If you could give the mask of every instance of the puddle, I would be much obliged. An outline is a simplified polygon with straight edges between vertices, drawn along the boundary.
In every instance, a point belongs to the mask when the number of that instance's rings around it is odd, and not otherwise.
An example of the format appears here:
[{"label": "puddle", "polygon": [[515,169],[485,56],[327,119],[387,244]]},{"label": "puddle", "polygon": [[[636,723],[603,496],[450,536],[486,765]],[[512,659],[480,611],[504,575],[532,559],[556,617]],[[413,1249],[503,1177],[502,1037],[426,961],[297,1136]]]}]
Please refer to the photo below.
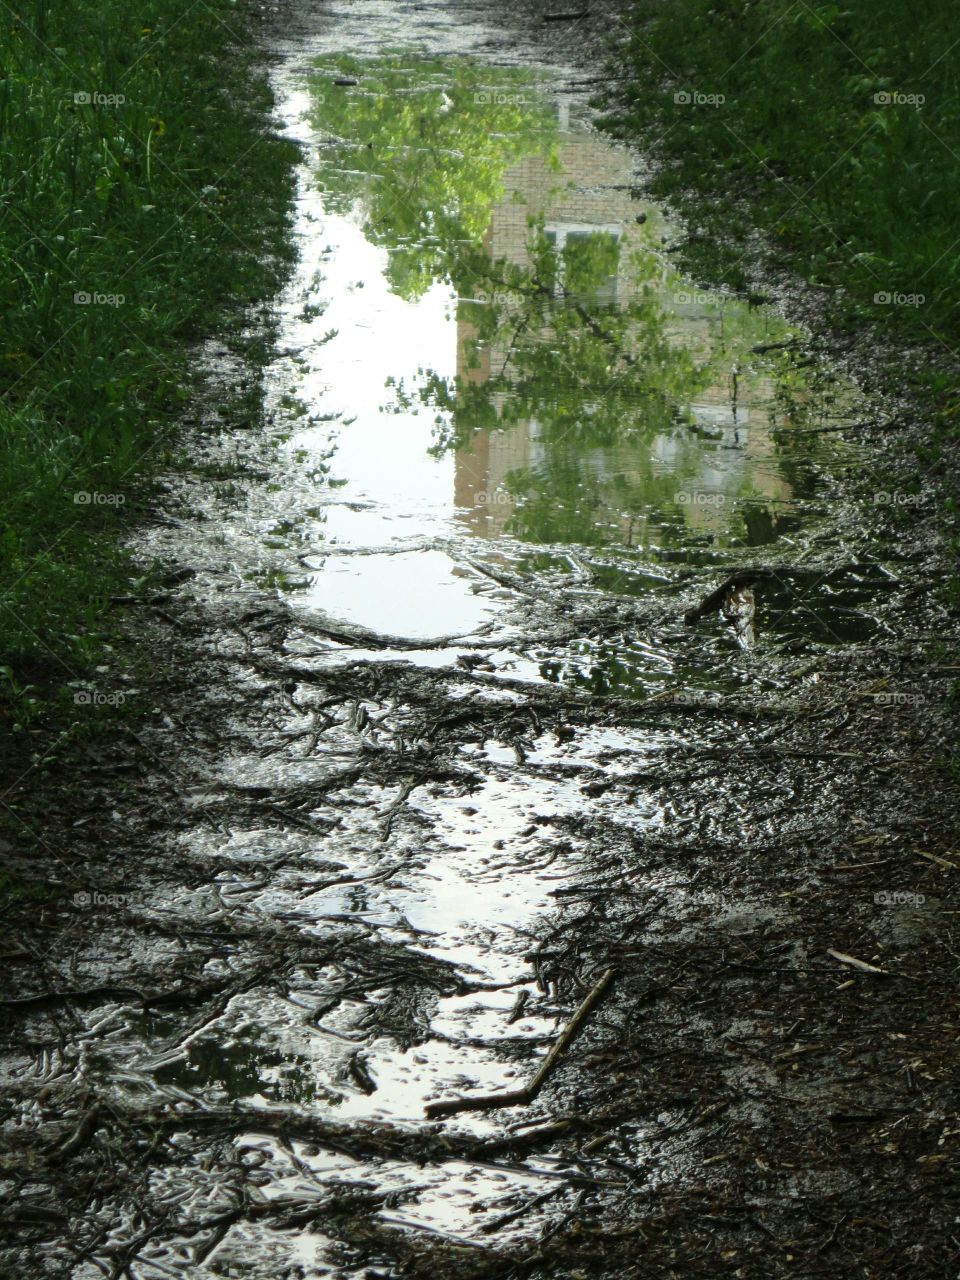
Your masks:
[{"label": "puddle", "polygon": [[367,554],[363,556],[329,556],[310,577],[308,589],[297,598],[299,607],[316,607],[328,615],[354,623],[372,631],[419,639],[474,633],[493,618],[496,607],[478,594],[478,588],[484,585],[478,576],[458,566],[450,557],[439,551],[413,551],[395,554]]},{"label": "puddle", "polygon": [[[867,572],[848,584],[808,572],[817,561],[817,531],[831,508],[835,476],[862,456],[836,429],[858,414],[857,396],[837,375],[806,360],[802,336],[768,308],[695,285],[673,271],[669,249],[679,234],[656,206],[636,197],[637,158],[596,131],[588,108],[546,71],[425,53],[413,47],[376,56],[316,53],[310,67],[287,67],[283,88],[287,129],[308,144],[297,232],[302,251],[301,274],[283,304],[282,352],[267,381],[293,474],[324,476],[299,524],[297,541],[314,549],[277,579],[294,611],[315,609],[386,637],[429,640],[478,634],[496,617],[505,622],[509,594],[486,592],[473,576],[479,566],[539,581],[551,556],[559,573],[611,594],[649,600],[680,594],[690,577],[713,587],[709,571],[753,562],[777,566],[777,590],[758,593],[753,633],[760,645],[848,644],[876,634],[872,607],[890,585]],[[610,654],[587,638],[558,652],[514,653],[511,675],[643,697],[662,687],[676,661],[668,643],[618,641]],[[405,660],[434,666],[442,659],[426,650]],[[803,591],[785,572],[804,565]]]},{"label": "puddle", "polygon": [[[494,1224],[498,1246],[544,1225],[511,1211],[554,1187],[558,1214],[585,1177],[542,1156],[499,1171],[450,1147],[422,1167],[384,1153],[359,1159],[327,1128],[313,1145],[268,1129],[283,1117],[423,1136],[425,1103],[457,1093],[508,1091],[534,1074],[569,1013],[536,942],[606,867],[621,876],[609,917],[668,891],[693,940],[716,904],[688,889],[700,843],[786,833],[819,782],[794,776],[772,737],[684,726],[684,707],[723,711],[725,698],[772,697],[794,680],[798,656],[862,644],[884,632],[883,603],[898,584],[897,561],[833,506],[837,474],[863,458],[835,429],[857,415],[857,398],[835,373],[806,362],[802,336],[765,307],[695,287],[670,265],[677,229],[634,191],[638,159],[596,132],[584,102],[551,70],[481,55],[493,34],[433,8],[341,5],[309,48],[291,49],[274,77],[284,129],[305,144],[296,226],[301,266],[280,304],[279,353],[266,374],[275,453],[266,479],[248,474],[238,492],[197,484],[189,497],[195,525],[154,531],[149,550],[202,565],[187,589],[194,603],[235,612],[209,642],[211,661],[243,671],[227,697],[181,736],[193,784],[178,791],[170,875],[183,877],[141,912],[186,970],[195,950],[213,946],[197,976],[210,1000],[118,1016],[118,997],[89,1016],[115,1020],[76,1078],[109,1080],[117,1093],[262,1120],[204,1153],[191,1147],[178,1171],[155,1170],[152,1190],[167,1207],[200,1202],[222,1233],[201,1246],[191,1236],[129,1264],[130,1275],[372,1275],[377,1242],[347,1247],[345,1189],[384,1227],[416,1242],[431,1233],[476,1250]],[[684,614],[744,564],[773,568],[694,626]],[[257,1211],[238,1222],[214,1175],[234,1159],[254,1159],[262,1176],[236,1185]],[[501,1135],[502,1111],[458,1115],[455,1135]],[[264,1204],[288,1196],[298,1212],[272,1233]],[[726,752],[740,771],[735,786],[715,784],[714,760]],[[335,1198],[327,1217],[309,1218],[315,1197]],[[78,1263],[72,1280],[104,1272],[97,1264]]]},{"label": "puddle", "polygon": [[802,338],[768,310],[697,288],[671,270],[665,244],[676,234],[655,207],[633,198],[636,159],[596,133],[584,106],[551,95],[548,85],[529,72],[410,54],[373,59],[321,58],[311,79],[310,121],[317,144],[314,182],[331,259],[350,262],[350,277],[330,276],[323,322],[337,330],[327,349],[326,387],[330,405],[351,404],[358,364],[370,362],[361,414],[337,447],[349,449],[351,487],[364,496],[384,485],[372,469],[404,449],[403,476],[416,472],[406,509],[417,506],[419,483],[437,474],[423,450],[425,414],[432,422],[432,458],[452,460],[451,511],[436,510],[437,532],[447,532],[451,515],[473,537],[625,548],[766,547],[807,524],[825,497],[821,465],[852,454],[809,429],[836,424],[856,408],[851,391],[823,370],[809,371],[790,355]]}]

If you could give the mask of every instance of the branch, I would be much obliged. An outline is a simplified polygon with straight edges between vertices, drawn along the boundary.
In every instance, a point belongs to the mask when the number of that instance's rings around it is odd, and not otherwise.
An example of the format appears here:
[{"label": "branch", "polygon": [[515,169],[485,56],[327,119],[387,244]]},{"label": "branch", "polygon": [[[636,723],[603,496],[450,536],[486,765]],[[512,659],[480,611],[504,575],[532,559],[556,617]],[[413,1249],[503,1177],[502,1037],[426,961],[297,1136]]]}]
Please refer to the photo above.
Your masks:
[{"label": "branch", "polygon": [[448,1115],[465,1110],[479,1110],[528,1104],[536,1098],[547,1078],[575,1036],[580,1027],[610,985],[615,975],[615,969],[608,968],[585,998],[531,1080],[524,1088],[490,1095],[480,1095],[468,1098],[458,1098],[430,1103],[424,1108],[428,1119]]}]

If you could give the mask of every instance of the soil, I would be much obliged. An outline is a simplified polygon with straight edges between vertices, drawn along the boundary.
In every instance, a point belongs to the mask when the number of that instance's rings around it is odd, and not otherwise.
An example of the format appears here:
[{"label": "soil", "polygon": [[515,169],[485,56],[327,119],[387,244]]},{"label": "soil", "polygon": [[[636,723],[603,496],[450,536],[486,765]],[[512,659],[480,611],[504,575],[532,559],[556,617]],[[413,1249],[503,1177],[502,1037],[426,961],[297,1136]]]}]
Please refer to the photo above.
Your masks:
[{"label": "soil", "polygon": [[[128,681],[136,708],[69,753],[66,777],[7,767],[7,804],[32,834],[4,856],[50,889],[9,909],[4,957],[0,1162],[3,1273],[11,1276],[449,1278],[954,1276],[960,1275],[957,1061],[958,998],[955,725],[947,701],[957,626],[936,597],[946,557],[922,519],[906,528],[864,496],[862,466],[831,473],[828,509],[802,533],[808,555],[784,565],[776,547],[746,556],[759,642],[735,643],[729,617],[698,608],[740,565],[693,553],[660,564],[664,589],[629,593],[608,584],[637,570],[616,548],[576,550],[573,568],[465,538],[422,539],[416,553],[446,556],[488,610],[490,622],[444,636],[390,628],[302,606],[282,576],[317,550],[304,513],[317,500],[297,478],[281,427],[258,434],[219,419],[217,388],[243,371],[213,343],[203,352],[211,386],[190,469],[175,474],[134,549],[166,566],[168,586],[122,614]],[[542,20],[563,6],[389,6],[266,13],[263,45],[278,67],[337,32],[381,49],[401,16],[422,41],[492,60],[557,69],[561,89],[597,76],[597,40],[621,19],[605,7],[585,21]],[[584,649],[660,654],[673,677],[643,694],[530,676],[540,663],[574,664]],[[522,1091],[607,971],[612,971],[534,1095],[494,1108],[488,1095]],[[852,632],[828,644],[816,619],[866,580]],[[404,557],[408,542],[346,547],[344,557]],[[482,1095],[484,1107],[427,1117],[429,1103]],[[273,545],[267,535],[278,509],[297,531]],[[890,454],[854,431],[861,462]]]}]

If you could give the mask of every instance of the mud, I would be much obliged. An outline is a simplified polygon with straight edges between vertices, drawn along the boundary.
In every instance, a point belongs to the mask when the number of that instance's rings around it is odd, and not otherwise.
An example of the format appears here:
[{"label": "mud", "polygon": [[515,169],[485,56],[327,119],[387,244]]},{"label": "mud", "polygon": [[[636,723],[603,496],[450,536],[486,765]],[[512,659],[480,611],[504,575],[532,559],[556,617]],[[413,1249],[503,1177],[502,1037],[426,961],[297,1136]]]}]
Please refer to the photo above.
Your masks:
[{"label": "mud", "polygon": [[[451,1277],[957,1275],[957,1165],[954,739],[941,705],[953,671],[936,649],[950,625],[936,600],[937,552],[890,526],[899,504],[870,433],[885,411],[811,352],[813,340],[772,312],[700,290],[669,267],[670,219],[633,194],[639,160],[591,127],[589,42],[607,23],[540,22],[537,9],[509,31],[493,6],[335,5],[271,36],[280,128],[303,143],[296,275],[278,306],[278,349],[266,373],[267,427],[254,431],[220,419],[216,390],[248,375],[241,360],[214,343],[201,353],[212,385],[190,466],[168,476],[163,510],[138,539],[138,556],[169,567],[168,589],[128,622],[131,641],[154,656],[149,713],[88,755],[81,783],[43,837],[63,899],[18,923],[5,958],[2,1127],[4,1259],[9,1275],[90,1277]],[[429,1119],[430,1103],[523,1092],[606,971],[614,973],[532,1098]],[[622,246],[615,268],[562,253],[586,228]],[[452,162],[449,128],[463,138],[455,192],[433,185]],[[738,592],[700,608],[732,576]]]}]

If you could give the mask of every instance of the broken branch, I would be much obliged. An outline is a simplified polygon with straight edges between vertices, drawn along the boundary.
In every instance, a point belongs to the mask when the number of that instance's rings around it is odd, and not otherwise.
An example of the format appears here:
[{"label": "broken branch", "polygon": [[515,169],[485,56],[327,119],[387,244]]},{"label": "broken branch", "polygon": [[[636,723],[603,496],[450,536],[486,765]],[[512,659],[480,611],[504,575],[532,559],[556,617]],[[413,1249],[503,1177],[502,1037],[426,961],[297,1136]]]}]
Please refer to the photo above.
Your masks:
[{"label": "broken branch", "polygon": [[480,1095],[469,1098],[457,1098],[430,1103],[424,1108],[428,1119],[448,1115],[465,1110],[479,1110],[528,1104],[535,1099],[547,1078],[575,1036],[580,1027],[612,982],[616,970],[608,968],[585,998],[529,1083],[521,1089],[488,1095]]}]

